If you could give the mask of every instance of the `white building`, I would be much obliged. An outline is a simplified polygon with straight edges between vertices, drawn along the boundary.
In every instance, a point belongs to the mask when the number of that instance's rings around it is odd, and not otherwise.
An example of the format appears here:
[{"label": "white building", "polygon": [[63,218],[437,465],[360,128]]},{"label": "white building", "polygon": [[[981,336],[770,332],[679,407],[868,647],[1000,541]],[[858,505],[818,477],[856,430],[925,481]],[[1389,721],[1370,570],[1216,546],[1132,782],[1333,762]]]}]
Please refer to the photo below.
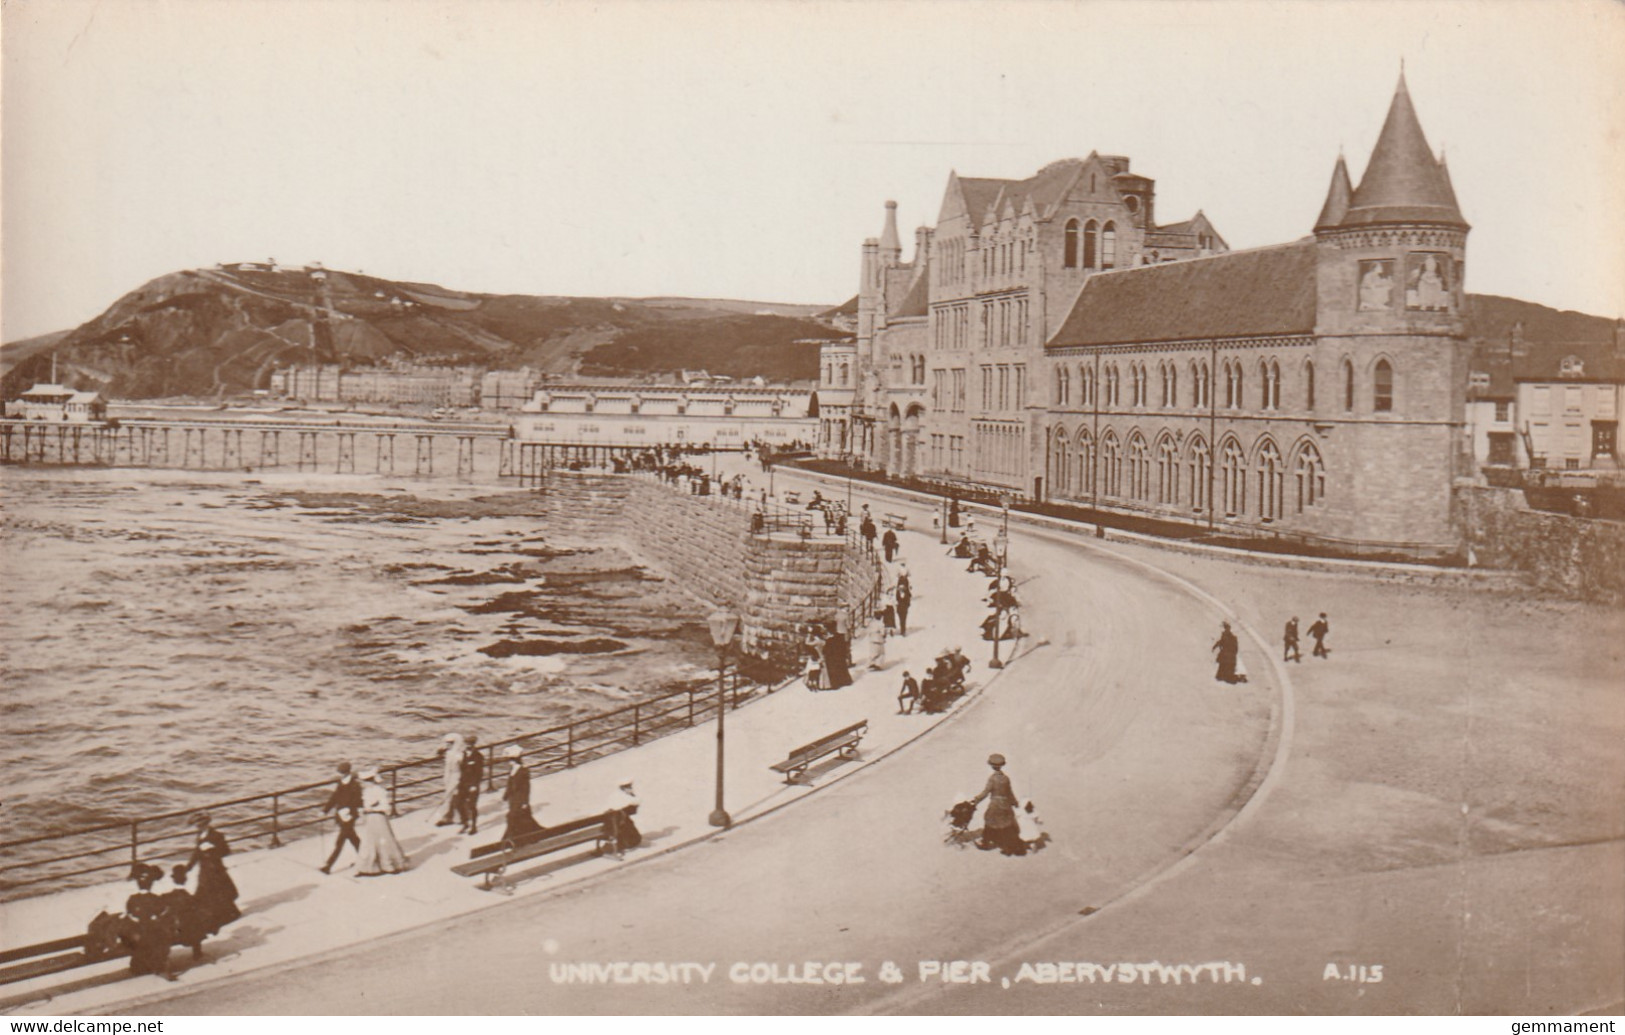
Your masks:
[{"label": "white building", "polygon": [[574,384],[549,386],[538,391],[515,422],[516,435],[523,440],[599,446],[710,445],[722,448],[737,448],[756,440],[783,447],[795,442],[812,443],[818,432],[818,397],[812,390],[779,386],[655,386]]}]

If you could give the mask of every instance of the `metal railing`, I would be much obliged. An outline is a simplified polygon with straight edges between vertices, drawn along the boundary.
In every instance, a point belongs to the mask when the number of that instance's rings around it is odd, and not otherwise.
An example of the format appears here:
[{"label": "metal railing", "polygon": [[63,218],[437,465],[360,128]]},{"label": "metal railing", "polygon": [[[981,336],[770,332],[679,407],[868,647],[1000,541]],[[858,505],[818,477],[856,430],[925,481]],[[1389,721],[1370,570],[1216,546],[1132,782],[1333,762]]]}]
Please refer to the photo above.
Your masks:
[{"label": "metal railing", "polygon": [[[182,861],[191,853],[195,834],[187,819],[198,811],[207,811],[236,848],[277,847],[293,837],[310,835],[330,818],[322,810],[335,781],[326,779],[233,799],[200,803],[183,809],[0,842],[0,896],[13,899],[20,888],[79,886],[127,870],[135,861]],[[676,690],[555,726],[485,744],[487,790],[496,787],[496,765],[504,748],[517,743],[526,753],[526,767],[537,776],[566,769],[707,721],[717,714],[718,689],[715,681]],[[380,766],[380,779],[389,792],[392,816],[442,797],[445,791],[443,754]],[[745,682],[735,670],[724,675],[724,691],[730,708],[777,687]],[[17,857],[23,849],[33,849],[30,859]]]}]

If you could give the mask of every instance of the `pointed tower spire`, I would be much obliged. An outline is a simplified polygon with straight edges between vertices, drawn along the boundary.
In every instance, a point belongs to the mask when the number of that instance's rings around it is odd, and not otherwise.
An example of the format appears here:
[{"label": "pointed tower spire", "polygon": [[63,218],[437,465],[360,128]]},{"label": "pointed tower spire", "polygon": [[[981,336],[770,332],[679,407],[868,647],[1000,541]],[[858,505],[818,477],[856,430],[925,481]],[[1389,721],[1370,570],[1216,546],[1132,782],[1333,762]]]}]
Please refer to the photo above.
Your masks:
[{"label": "pointed tower spire", "polygon": [[888,266],[899,264],[901,254],[901,245],[897,227],[896,215],[897,203],[889,199],[886,203],[886,218],[885,227],[880,241],[881,261]]},{"label": "pointed tower spire", "polygon": [[1447,177],[1430,149],[1415,112],[1402,71],[1386,120],[1358,188],[1354,191],[1344,225],[1427,222],[1466,227]]},{"label": "pointed tower spire", "polygon": [[1352,188],[1344,157],[1340,152],[1335,165],[1327,197],[1314,227],[1316,231],[1335,227],[1341,224],[1347,214],[1352,193]]}]

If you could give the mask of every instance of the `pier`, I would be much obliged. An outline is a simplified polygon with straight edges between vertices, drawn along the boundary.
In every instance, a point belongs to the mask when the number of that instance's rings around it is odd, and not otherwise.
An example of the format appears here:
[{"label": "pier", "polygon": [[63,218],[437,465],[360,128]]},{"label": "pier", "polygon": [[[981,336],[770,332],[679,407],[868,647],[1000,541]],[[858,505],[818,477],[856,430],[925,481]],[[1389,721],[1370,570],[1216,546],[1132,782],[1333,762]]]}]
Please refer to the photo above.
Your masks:
[{"label": "pier", "polygon": [[190,418],[178,419],[128,418],[104,422],[50,422],[0,418],[0,463],[18,465],[85,466],[240,471],[270,470],[427,476],[439,473],[465,477],[491,474],[533,485],[553,470],[587,467],[607,468],[646,450],[641,447],[521,440],[507,425],[456,425],[410,422],[374,423],[362,421],[321,422]]}]

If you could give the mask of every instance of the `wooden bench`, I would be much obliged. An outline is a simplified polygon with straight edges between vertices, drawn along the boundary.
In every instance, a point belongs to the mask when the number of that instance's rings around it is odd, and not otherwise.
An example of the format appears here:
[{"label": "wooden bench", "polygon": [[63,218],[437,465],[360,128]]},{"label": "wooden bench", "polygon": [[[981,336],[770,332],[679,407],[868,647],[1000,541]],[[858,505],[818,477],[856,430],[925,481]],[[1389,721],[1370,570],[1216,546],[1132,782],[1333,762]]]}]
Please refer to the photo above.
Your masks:
[{"label": "wooden bench", "polygon": [[[592,842],[595,855],[614,845],[615,833],[607,812],[539,830],[519,838],[497,842],[472,848],[469,861],[453,867],[451,871],[461,876],[482,876],[482,887],[489,889],[495,879],[501,878],[511,865]],[[633,805],[624,810],[628,816],[636,814],[637,806]]]},{"label": "wooden bench", "polygon": [[884,526],[901,532],[906,527],[907,519],[906,515],[892,512],[888,512],[882,515],[882,522]]},{"label": "wooden bench", "polygon": [[0,951],[0,985],[22,981],[75,969],[80,967],[126,957],[128,953],[123,949],[104,953],[93,953],[88,949],[89,936],[84,933],[75,936],[18,948]]},{"label": "wooden bench", "polygon": [[801,501],[799,492],[795,490],[786,490],[783,494],[784,501],[790,505],[799,505]]},{"label": "wooden bench", "polygon": [[802,776],[811,764],[829,755],[836,754],[845,759],[855,758],[859,742],[867,730],[867,719],[797,748],[783,761],[769,767],[773,770],[784,774],[786,784],[793,784]]}]

